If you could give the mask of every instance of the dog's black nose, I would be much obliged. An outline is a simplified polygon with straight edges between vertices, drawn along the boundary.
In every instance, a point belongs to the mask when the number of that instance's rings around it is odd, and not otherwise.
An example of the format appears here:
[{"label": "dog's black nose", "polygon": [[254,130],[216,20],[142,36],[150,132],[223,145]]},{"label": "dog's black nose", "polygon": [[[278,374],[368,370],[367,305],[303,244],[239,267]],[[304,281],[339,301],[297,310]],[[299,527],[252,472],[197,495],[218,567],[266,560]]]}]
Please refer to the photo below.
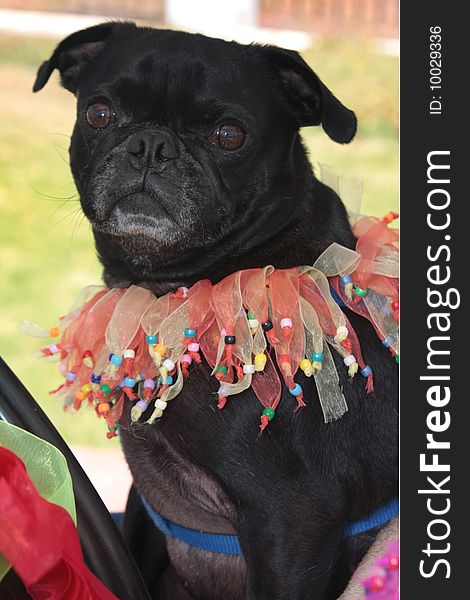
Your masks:
[{"label": "dog's black nose", "polygon": [[149,130],[137,132],[130,137],[127,146],[127,150],[133,157],[132,164],[137,167],[144,167],[171,160],[178,158],[179,152],[173,136],[170,132],[163,130]]}]

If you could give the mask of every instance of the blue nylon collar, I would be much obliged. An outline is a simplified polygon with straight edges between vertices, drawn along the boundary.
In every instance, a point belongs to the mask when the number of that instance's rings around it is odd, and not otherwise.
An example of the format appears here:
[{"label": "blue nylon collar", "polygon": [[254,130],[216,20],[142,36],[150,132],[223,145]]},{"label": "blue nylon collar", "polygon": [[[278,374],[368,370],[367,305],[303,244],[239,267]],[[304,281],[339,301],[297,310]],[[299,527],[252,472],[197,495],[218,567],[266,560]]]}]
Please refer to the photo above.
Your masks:
[{"label": "blue nylon collar", "polygon": [[346,304],[344,303],[330,282],[329,286],[330,288],[330,293],[333,299],[340,308],[347,308]]},{"label": "blue nylon collar", "polygon": [[385,524],[391,520],[399,514],[399,499],[394,499],[389,503],[381,507],[366,517],[353,521],[346,526],[345,531],[345,536],[349,537],[363,533]]},{"label": "blue nylon collar", "polygon": [[[141,496],[142,501],[150,518],[158,529],[168,536],[179,539],[190,545],[210,552],[237,555],[241,555],[242,551],[238,539],[237,535],[230,535],[210,533],[187,528],[172,522],[155,512],[146,500]],[[345,536],[350,537],[367,531],[373,529],[386,523],[399,514],[399,504],[398,499],[396,499],[364,518],[352,522],[347,525],[345,531]]]},{"label": "blue nylon collar", "polygon": [[179,539],[190,545],[210,552],[237,555],[242,554],[238,539],[236,535],[230,535],[210,533],[187,528],[172,522],[155,512],[145,499],[141,496],[142,501],[146,509],[148,514],[157,528],[165,535]]}]

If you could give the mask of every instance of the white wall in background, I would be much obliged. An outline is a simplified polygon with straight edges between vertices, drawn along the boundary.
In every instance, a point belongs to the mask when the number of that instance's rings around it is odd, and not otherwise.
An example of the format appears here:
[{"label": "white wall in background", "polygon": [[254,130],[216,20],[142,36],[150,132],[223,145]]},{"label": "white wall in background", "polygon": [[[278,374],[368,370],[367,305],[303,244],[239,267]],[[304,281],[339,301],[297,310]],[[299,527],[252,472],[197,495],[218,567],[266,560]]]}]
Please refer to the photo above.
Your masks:
[{"label": "white wall in background", "polygon": [[165,20],[168,25],[181,28],[216,34],[218,29],[222,33],[227,27],[254,26],[258,23],[258,0],[166,0],[165,7]]}]

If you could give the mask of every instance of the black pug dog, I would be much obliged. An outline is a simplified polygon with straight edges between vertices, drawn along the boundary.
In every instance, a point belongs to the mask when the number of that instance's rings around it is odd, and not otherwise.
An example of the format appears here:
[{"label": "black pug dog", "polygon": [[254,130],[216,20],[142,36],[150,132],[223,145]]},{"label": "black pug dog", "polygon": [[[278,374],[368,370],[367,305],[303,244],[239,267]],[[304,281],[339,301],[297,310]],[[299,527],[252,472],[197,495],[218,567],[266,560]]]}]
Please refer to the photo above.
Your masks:
[{"label": "black pug dog", "polygon": [[[186,33],[137,27],[134,23],[109,22],[67,36],[39,70],[33,91],[43,88],[54,69],[59,69],[62,85],[77,96],[77,118],[70,146],[71,167],[85,214],[91,222],[107,286],[124,287],[136,283],[160,295],[208,277],[214,282],[237,270],[271,264],[280,269],[312,263],[332,241],[354,249],[355,243],[345,209],[335,192],[316,179],[298,132],[302,126],[320,125],[335,142],[347,143],[356,135],[356,116],[335,97],[297,53],[271,46],[243,45]],[[343,532],[347,522],[365,516],[397,495],[397,367],[367,321],[347,312],[362,342],[365,360],[375,368],[375,393],[367,396],[360,376],[351,381],[339,370],[350,411],[336,422],[324,424],[313,381],[298,374],[308,406],[294,416],[295,402],[286,389],[270,428],[258,437],[259,407],[250,389],[218,411],[207,365],[191,377],[163,420],[153,425],[130,425],[130,404],[121,421],[120,437],[134,480],[124,524],[126,537],[154,598],[191,598],[209,600],[273,600],[336,599],[344,589],[355,565],[371,544],[377,531],[346,539]],[[142,507],[141,494],[158,513],[186,527],[216,533],[237,533],[244,557],[209,553],[163,535],[155,528]]]}]

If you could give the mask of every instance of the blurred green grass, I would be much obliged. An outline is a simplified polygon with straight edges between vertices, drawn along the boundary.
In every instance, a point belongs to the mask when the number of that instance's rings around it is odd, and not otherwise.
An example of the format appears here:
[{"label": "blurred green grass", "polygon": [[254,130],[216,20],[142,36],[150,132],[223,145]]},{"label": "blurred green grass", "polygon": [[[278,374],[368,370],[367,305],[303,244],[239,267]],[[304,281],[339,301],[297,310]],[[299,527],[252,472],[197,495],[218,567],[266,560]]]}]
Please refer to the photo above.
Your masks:
[{"label": "blurred green grass", "polygon": [[[37,67],[50,53],[57,41],[2,35],[0,39],[0,107],[2,116],[0,134],[0,260],[2,279],[0,298],[0,352],[53,421],[68,443],[110,447],[119,442],[105,440],[105,425],[90,411],[82,411],[78,414],[63,413],[60,402],[46,393],[60,381],[55,366],[36,357],[41,341],[21,336],[16,325],[24,318],[49,328],[67,310],[82,287],[100,281],[100,267],[96,258],[90,228],[82,216],[68,165],[68,145],[74,117],[74,98],[58,86],[55,76],[44,91],[34,96],[31,91]],[[398,206],[398,142],[397,138],[398,58],[376,54],[368,42],[357,40],[329,40],[317,40],[304,56],[329,88],[348,106],[354,109],[359,118],[359,131],[353,143],[345,146],[336,145],[317,127],[302,131],[312,162],[330,165],[336,173],[363,181],[365,186],[363,212],[379,215]]]}]

